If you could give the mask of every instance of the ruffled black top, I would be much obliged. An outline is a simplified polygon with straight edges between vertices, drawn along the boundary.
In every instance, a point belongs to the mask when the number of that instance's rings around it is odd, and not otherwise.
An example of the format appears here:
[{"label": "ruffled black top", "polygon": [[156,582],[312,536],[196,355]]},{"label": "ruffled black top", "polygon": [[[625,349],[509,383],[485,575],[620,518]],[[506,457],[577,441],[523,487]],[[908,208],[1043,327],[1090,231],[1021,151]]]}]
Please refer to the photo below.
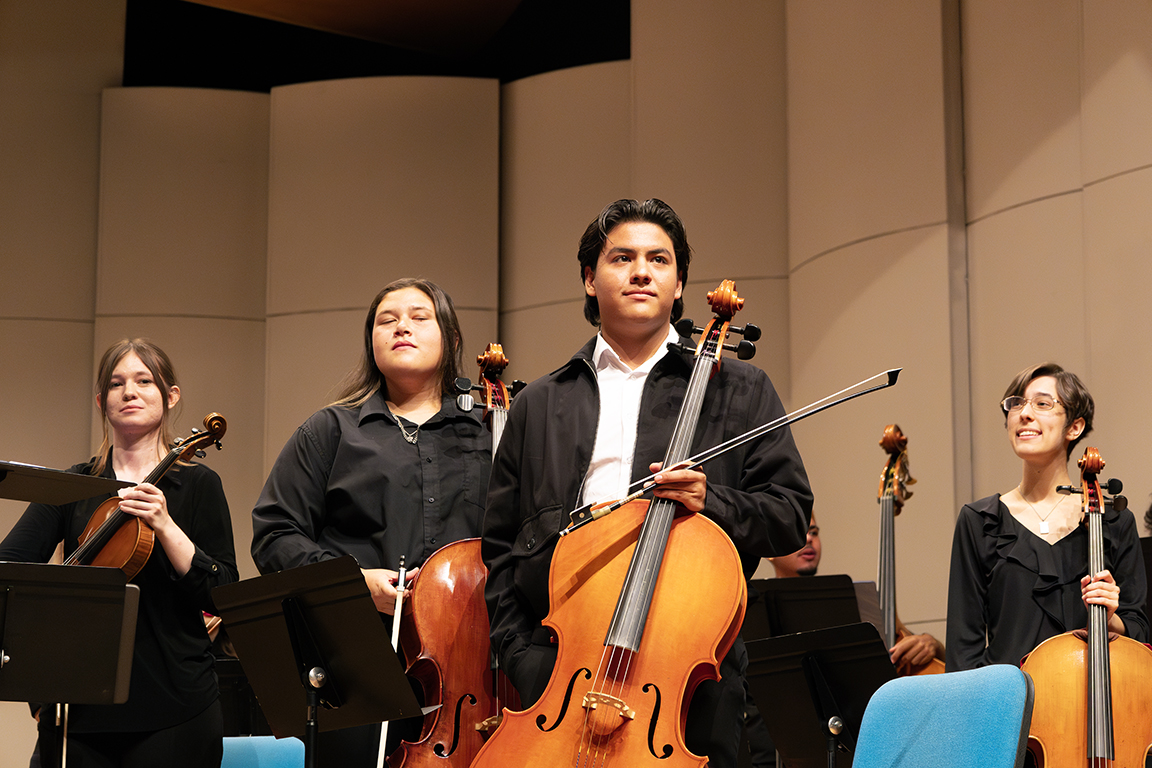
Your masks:
[{"label": "ruffled black top", "polygon": [[[1088,571],[1088,528],[1084,524],[1051,546],[1016,520],[997,494],[964,506],[957,519],[950,568],[947,623],[946,664],[948,671],[964,670],[996,663],[1019,664],[1022,658],[1045,639],[1087,626],[1087,611],[1081,597],[1080,580]],[[1121,588],[1118,615],[1123,619],[1129,637],[1142,642],[1148,641],[1149,625],[1143,609],[1147,587],[1136,523],[1131,511],[1117,512],[1108,507],[1103,522],[1105,565]]]}]

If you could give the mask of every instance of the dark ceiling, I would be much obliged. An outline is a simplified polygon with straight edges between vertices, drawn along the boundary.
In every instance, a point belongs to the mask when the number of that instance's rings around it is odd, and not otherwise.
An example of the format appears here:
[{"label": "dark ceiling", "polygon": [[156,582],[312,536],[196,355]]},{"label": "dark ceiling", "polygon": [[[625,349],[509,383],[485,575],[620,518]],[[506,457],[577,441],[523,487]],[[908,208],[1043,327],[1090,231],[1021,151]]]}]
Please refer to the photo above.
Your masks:
[{"label": "dark ceiling", "polygon": [[[502,17],[447,23],[431,14],[426,18],[379,26],[374,36],[394,40],[391,44],[312,29],[181,0],[128,0],[123,86],[197,87],[265,92],[278,85],[340,78],[397,75],[423,75],[497,78],[504,82],[569,67],[630,58],[630,0],[506,0],[492,5]],[[440,14],[444,11],[445,0],[422,0]],[[390,0],[393,11],[400,0]],[[433,30],[444,28],[442,37]]]}]

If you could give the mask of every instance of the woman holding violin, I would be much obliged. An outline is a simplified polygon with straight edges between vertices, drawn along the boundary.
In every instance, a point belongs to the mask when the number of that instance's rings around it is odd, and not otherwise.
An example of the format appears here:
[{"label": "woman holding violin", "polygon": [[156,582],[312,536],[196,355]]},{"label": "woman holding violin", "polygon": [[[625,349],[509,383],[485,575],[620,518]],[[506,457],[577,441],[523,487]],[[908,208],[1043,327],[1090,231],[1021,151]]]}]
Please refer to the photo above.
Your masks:
[{"label": "woman holding violin", "polygon": [[[103,441],[96,457],[68,471],[137,482],[136,486],[119,491],[119,509],[145,522],[154,533],[154,546],[144,565],[131,580],[141,588],[129,697],[125,704],[71,706],[68,723],[68,766],[150,767],[158,765],[203,768],[221,764],[222,723],[218,688],[202,611],[214,612],[211,589],[237,579],[230,514],[219,477],[211,469],[196,463],[178,463],[154,483],[144,482],[174,445],[171,410],[181,399],[170,358],[157,345],[142,339],[125,339],[109,347],[99,365],[95,398],[103,423]],[[78,541],[103,497],[60,506],[31,504],[0,545],[0,561],[47,562],[62,540],[66,557],[77,549]],[[45,735],[53,713],[35,711],[41,724],[40,755],[46,760],[51,740]]]},{"label": "woman holding violin", "polygon": [[[578,251],[586,317],[600,332],[558,370],[526,387],[514,400],[494,464],[485,518],[482,551],[489,573],[486,591],[495,651],[527,708],[541,698],[557,660],[558,644],[541,622],[550,611],[549,572],[561,531],[569,522],[567,513],[584,503],[623,497],[630,482],[646,476],[665,455],[692,370],[691,356],[668,348],[681,340],[671,325],[683,312],[682,292],[691,253],[681,220],[667,204],[654,200],[620,200],[608,206],[586,229]],[[813,501],[801,460],[789,432],[783,429],[708,464],[705,471],[677,469],[660,472],[655,496],[679,503],[682,513],[699,513],[717,524],[735,545],[739,558],[732,567],[747,580],[761,557],[788,553],[802,546]],[[707,384],[692,449],[708,448],[785,413],[767,375],[749,364],[726,358]],[[700,682],[687,714],[687,748],[716,766],[735,765],[744,708],[743,674],[748,661],[742,642],[737,640],[721,663],[722,680]],[[664,568],[696,569],[703,594],[716,585],[710,562],[665,563]],[[503,725],[486,745],[491,748],[502,737]],[[554,681],[551,690],[563,690],[566,681]],[[578,695],[570,709],[581,707]]]},{"label": "woman holding violin", "polygon": [[[462,375],[462,341],[459,323],[449,295],[428,280],[406,278],[389,283],[372,301],[365,318],[361,360],[348,377],[336,401],[312,415],[291,437],[277,459],[253,511],[253,559],[262,574],[347,555],[356,557],[379,612],[395,613],[397,571],[402,557],[410,579],[417,578],[418,566],[441,546],[479,534],[491,460],[491,439],[477,414],[456,407],[455,380]],[[318,756],[323,764],[343,766],[376,765],[379,725],[320,734]],[[391,728],[389,738],[417,735]]]},{"label": "woman holding violin", "polygon": [[1088,530],[1083,523],[1080,496],[1060,493],[1057,487],[1077,485],[1069,477],[1068,461],[1075,446],[1092,430],[1094,399],[1077,376],[1050,362],[1025,369],[1012,380],[1001,403],[1010,444],[1023,465],[1019,486],[964,506],[958,518],[954,537],[949,586],[946,663],[949,672],[998,663],[1017,664],[1043,640],[1087,626],[1087,604],[1105,605],[1108,631],[1143,642],[1148,639],[1148,621],[1143,611],[1146,586],[1137,528],[1132,512],[1106,509],[1103,520],[1105,570],[1088,574]]}]

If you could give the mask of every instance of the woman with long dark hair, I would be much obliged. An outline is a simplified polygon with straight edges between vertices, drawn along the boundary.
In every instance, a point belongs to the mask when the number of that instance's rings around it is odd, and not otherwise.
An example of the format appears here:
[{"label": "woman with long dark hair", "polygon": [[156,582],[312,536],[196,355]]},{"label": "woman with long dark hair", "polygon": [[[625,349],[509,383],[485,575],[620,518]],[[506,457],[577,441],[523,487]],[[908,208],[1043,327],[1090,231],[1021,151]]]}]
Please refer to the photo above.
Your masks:
[{"label": "woman with long dark hair", "polygon": [[[461,375],[462,345],[459,324],[450,297],[440,288],[427,280],[407,278],[388,284],[370,304],[364,324],[363,354],[336,401],[312,415],[289,440],[276,461],[253,512],[253,558],[261,572],[272,572],[346,555],[355,556],[380,613],[394,613],[397,569],[402,555],[413,579],[426,558],[447,543],[479,535],[491,461],[491,441],[476,412],[459,410],[455,401],[455,379]],[[321,734],[318,755],[323,764],[345,766],[374,765],[378,744],[377,726]]]}]

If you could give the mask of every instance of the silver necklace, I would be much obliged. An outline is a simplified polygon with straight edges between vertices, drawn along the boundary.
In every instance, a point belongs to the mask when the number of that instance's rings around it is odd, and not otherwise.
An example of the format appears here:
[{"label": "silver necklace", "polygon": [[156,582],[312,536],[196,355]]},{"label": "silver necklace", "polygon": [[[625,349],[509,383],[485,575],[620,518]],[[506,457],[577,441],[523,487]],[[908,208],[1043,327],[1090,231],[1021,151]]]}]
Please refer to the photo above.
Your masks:
[{"label": "silver necklace", "polygon": [[1040,522],[1039,526],[1039,530],[1042,535],[1047,535],[1051,532],[1047,520],[1058,506],[1060,506],[1067,497],[1062,497],[1051,507],[1046,515],[1041,516],[1033,505],[1023,495],[1021,490],[1017,488],[1018,494],[1032,510]]},{"label": "silver necklace", "polygon": [[396,417],[396,422],[405,440],[410,444],[416,444],[418,439],[418,434],[420,426],[419,424],[415,425],[414,430],[410,433],[406,430],[399,417]]}]

